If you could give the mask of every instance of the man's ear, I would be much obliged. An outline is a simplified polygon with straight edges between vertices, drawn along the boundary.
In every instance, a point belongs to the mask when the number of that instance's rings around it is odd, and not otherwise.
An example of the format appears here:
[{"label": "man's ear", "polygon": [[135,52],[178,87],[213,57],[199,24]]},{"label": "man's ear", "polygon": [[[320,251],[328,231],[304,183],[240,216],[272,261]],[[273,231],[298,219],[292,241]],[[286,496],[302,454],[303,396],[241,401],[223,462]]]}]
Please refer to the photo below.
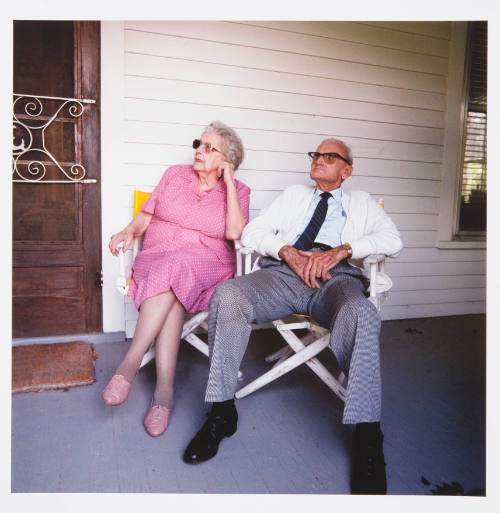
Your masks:
[{"label": "man's ear", "polygon": [[353,168],[351,165],[347,165],[343,170],[342,172],[342,176],[343,180],[344,180],[349,177],[350,177],[353,172]]}]

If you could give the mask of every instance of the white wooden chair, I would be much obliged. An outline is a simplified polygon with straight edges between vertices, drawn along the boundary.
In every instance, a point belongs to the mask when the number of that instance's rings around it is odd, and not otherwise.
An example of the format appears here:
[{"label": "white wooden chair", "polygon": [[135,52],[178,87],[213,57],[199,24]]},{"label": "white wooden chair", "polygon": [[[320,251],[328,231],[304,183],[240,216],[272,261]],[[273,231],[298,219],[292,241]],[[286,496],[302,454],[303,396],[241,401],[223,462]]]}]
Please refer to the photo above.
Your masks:
[{"label": "white wooden chair", "polygon": [[[208,311],[201,311],[189,317],[184,324],[181,336],[181,340],[185,340],[202,353],[208,357],[209,353],[208,344],[201,339],[198,335],[202,333],[207,333],[208,329],[207,321]],[[123,295],[127,295],[128,290],[132,277],[132,266],[135,259],[140,250],[142,242],[142,237],[136,237],[133,242],[128,252],[131,255],[125,255],[121,249],[123,244],[120,245],[118,254],[119,260],[119,274],[116,280],[116,288]],[[250,270],[250,265],[251,251],[242,247],[239,241],[235,241],[235,245],[237,264],[236,275],[241,275],[245,269]],[[141,210],[142,206],[149,196],[149,192],[134,190],[134,216]],[[141,368],[151,361],[155,356],[154,342],[143,358],[140,367]],[[239,372],[239,378],[241,378],[241,372]],[[244,257],[245,253],[249,255]]]},{"label": "white wooden chair", "polygon": [[[346,393],[344,386],[345,376],[341,370],[337,378],[318,360],[317,355],[329,345],[330,332],[316,323],[308,315],[295,315],[297,322],[285,322],[285,320],[276,320],[271,323],[288,345],[266,357],[268,363],[275,362],[273,367],[268,371],[236,392],[235,397],[240,399],[252,393],[302,364],[305,364],[345,403]],[[380,312],[383,303],[387,297],[387,291],[392,287],[392,282],[389,277],[384,271],[386,255],[373,255],[364,258],[363,265],[369,276],[370,284],[368,298]],[[295,334],[295,330],[308,330],[304,336],[300,337]],[[246,258],[251,258],[251,252],[250,248],[245,248]]]}]

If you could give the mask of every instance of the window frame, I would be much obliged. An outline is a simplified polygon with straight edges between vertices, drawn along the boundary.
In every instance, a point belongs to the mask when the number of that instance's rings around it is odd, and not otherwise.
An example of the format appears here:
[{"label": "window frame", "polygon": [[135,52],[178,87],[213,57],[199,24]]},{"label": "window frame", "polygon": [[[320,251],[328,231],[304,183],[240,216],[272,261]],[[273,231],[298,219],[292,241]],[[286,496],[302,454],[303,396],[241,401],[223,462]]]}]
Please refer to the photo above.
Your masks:
[{"label": "window frame", "polygon": [[462,178],[463,154],[465,131],[465,119],[467,112],[467,82],[466,78],[467,40],[467,32],[468,22],[452,22],[449,62],[444,143],[442,165],[442,175],[440,195],[440,211],[438,219],[437,247],[445,249],[454,248],[486,248],[486,232],[458,232],[460,197]]}]

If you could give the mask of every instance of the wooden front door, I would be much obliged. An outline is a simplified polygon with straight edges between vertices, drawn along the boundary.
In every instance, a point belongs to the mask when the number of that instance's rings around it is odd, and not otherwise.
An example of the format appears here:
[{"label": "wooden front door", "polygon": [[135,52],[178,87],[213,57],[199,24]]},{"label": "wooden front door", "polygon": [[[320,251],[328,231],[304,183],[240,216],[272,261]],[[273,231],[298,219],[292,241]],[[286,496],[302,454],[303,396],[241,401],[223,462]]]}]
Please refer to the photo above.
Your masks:
[{"label": "wooden front door", "polygon": [[[42,21],[15,21],[14,26],[14,83],[13,220],[13,337],[21,337],[98,332],[102,331],[100,174],[100,22]],[[87,103],[65,102],[72,98],[93,100]],[[62,104],[60,112],[50,121]],[[47,124],[45,129],[36,128]],[[78,181],[84,174],[86,179]]]}]

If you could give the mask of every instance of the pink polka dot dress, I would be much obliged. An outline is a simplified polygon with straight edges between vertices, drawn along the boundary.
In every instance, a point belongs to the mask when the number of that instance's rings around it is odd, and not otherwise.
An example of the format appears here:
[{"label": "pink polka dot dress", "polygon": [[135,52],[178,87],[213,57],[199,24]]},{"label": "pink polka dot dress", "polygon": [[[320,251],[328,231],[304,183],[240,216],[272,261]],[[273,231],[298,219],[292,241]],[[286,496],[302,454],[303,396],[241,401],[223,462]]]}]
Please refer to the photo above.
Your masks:
[{"label": "pink polka dot dress", "polygon": [[[200,192],[199,187],[198,176],[191,165],[177,165],[167,169],[159,183],[141,209],[153,215],[145,234],[142,250],[136,258],[133,269],[133,277],[128,293],[138,309],[145,299],[172,290],[187,312],[191,313],[208,309],[210,297],[218,284],[234,275],[236,266],[234,250],[230,241],[225,240],[226,205],[226,184],[221,180],[209,191]],[[241,207],[248,223],[250,189],[240,181],[235,181]]]}]

